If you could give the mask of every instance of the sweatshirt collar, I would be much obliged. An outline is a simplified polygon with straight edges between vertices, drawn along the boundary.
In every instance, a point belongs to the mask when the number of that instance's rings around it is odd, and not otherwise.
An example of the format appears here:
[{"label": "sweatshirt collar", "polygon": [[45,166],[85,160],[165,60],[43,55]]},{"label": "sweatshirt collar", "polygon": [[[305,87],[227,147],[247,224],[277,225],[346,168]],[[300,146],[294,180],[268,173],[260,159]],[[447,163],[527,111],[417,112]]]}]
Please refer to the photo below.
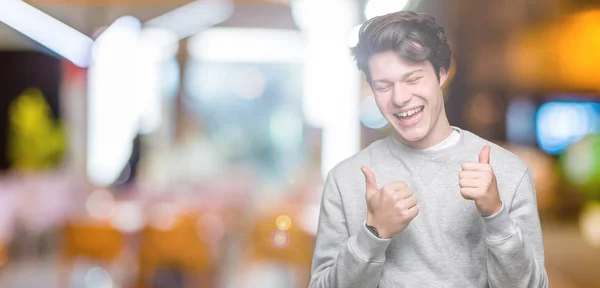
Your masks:
[{"label": "sweatshirt collar", "polygon": [[390,150],[393,155],[401,160],[407,158],[415,158],[419,160],[442,161],[449,160],[455,156],[460,149],[465,143],[465,139],[467,136],[464,130],[463,130],[458,127],[452,126],[453,129],[459,132],[460,138],[458,142],[453,145],[439,149],[427,149],[421,150],[412,148],[401,142],[395,137],[393,133],[389,135],[386,139]]}]

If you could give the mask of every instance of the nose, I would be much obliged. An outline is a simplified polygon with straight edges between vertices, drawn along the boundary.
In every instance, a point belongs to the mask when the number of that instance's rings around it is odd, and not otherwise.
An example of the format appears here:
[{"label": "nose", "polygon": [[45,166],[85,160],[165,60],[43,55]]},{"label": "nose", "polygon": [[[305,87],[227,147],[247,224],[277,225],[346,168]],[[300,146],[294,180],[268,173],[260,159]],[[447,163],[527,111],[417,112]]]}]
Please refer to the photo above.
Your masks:
[{"label": "nose", "polygon": [[405,87],[406,86],[396,84],[396,86],[394,90],[393,99],[393,104],[400,107],[405,105],[409,103],[412,98],[413,95],[409,88]]}]

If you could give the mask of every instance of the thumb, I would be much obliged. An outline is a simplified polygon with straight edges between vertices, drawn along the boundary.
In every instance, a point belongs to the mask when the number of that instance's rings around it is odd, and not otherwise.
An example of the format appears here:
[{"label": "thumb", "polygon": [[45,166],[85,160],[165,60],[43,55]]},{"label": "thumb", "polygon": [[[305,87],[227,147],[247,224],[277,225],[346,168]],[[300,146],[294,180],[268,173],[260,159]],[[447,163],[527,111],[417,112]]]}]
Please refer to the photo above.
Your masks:
[{"label": "thumb", "polygon": [[490,151],[491,149],[489,145],[487,145],[483,147],[479,155],[479,163],[489,164],[490,162]]},{"label": "thumb", "polygon": [[361,167],[361,169],[365,177],[366,183],[366,195],[367,199],[371,197],[374,194],[378,192],[375,175],[373,173],[370,169],[365,166]]}]

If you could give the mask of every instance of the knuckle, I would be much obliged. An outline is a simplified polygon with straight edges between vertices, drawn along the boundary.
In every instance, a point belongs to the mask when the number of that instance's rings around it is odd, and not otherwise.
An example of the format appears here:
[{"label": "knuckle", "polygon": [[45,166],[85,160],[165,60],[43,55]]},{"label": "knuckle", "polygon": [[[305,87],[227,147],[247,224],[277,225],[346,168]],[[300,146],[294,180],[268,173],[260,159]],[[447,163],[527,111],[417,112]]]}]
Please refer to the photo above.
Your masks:
[{"label": "knuckle", "polygon": [[397,202],[395,206],[398,209],[402,211],[405,210],[405,204],[401,202]]}]

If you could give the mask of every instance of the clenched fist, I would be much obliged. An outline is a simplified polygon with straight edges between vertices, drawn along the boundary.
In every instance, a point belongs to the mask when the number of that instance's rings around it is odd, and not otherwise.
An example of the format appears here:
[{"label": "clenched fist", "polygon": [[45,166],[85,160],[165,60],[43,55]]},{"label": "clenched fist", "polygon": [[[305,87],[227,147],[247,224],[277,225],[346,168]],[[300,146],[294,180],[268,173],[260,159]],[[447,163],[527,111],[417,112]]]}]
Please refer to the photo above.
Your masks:
[{"label": "clenched fist", "polygon": [[414,218],[418,215],[419,211],[417,204],[417,200],[413,194],[412,190],[408,188],[406,183],[401,181],[388,184],[379,190],[376,183],[375,176],[371,170],[366,167],[362,167],[361,170],[365,176],[366,182],[366,199],[368,211],[367,220],[366,224],[376,227],[381,238],[386,239],[392,238],[395,234],[404,230]]},{"label": "clenched fist", "polygon": [[501,209],[502,205],[498,190],[496,178],[491,166],[489,163],[490,157],[490,146],[485,145],[482,149],[479,156],[479,162],[466,162],[462,164],[462,171],[459,175],[459,179],[460,193],[465,199],[474,201],[478,210],[483,217],[495,214]]}]

